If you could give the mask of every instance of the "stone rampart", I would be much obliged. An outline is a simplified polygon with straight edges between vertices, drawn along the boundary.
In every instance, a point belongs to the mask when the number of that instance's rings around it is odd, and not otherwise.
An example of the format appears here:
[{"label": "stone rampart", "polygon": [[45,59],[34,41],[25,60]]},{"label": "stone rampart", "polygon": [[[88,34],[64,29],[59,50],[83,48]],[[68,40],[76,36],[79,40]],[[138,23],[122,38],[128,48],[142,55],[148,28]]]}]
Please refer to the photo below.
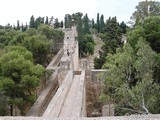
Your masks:
[{"label": "stone rampart", "polygon": [[59,114],[63,105],[65,99],[71,85],[73,78],[73,72],[71,69],[67,74],[61,85],[58,89],[56,93],[50,102],[46,110],[43,115],[43,117],[47,117],[50,116],[54,117],[58,117]]},{"label": "stone rampart", "polygon": [[58,71],[55,71],[52,75],[48,81],[46,85],[46,89],[42,91],[42,92],[39,96],[36,101],[26,115],[27,116],[41,116],[41,115],[43,111],[49,102],[52,96],[54,95],[58,88]]},{"label": "stone rampart", "polygon": [[48,70],[53,69],[55,69],[56,65],[57,67],[64,53],[63,48],[61,48],[58,53],[57,53],[49,64],[46,69]]},{"label": "stone rampart", "polygon": [[[105,77],[107,73],[107,70],[101,69],[92,69],[91,71],[92,75],[91,78],[93,82],[104,82],[101,80],[105,80],[102,78]],[[104,74],[105,74],[105,75],[104,76]]]},{"label": "stone rampart", "polygon": [[86,117],[86,99],[85,84],[85,71],[84,69],[81,73],[80,80],[79,84],[78,89],[77,95],[75,99],[76,103],[73,108],[72,115],[72,117]]}]

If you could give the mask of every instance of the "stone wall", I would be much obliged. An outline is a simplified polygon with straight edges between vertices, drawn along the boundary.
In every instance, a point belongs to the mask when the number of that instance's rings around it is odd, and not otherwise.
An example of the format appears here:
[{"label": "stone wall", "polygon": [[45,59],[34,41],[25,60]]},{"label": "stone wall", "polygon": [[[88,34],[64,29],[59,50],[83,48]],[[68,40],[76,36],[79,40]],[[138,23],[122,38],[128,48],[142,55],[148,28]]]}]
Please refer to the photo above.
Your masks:
[{"label": "stone wall", "polygon": [[92,81],[95,82],[103,82],[104,79],[101,79],[104,77],[104,73],[106,77],[107,71],[108,70],[98,69],[93,69],[91,70],[92,74]]},{"label": "stone wall", "polygon": [[48,81],[46,85],[46,89],[42,91],[42,92],[39,96],[36,101],[31,108],[27,113],[26,116],[41,116],[41,115],[47,106],[50,100],[56,92],[58,88],[58,71],[55,71],[52,75]]},{"label": "stone wall", "polygon": [[46,70],[52,70],[49,72],[53,72],[49,74],[51,74],[51,76],[47,75],[45,76],[50,78],[49,79],[49,81],[48,79],[45,86],[46,90],[45,88],[40,95],[39,95],[37,99],[33,105],[27,113],[26,116],[41,116],[45,110],[54,94],[55,94],[59,86],[58,81],[59,77],[58,79],[58,73],[59,71],[57,69],[58,66],[63,54],[63,49],[62,47],[59,51],[54,57],[48,66],[47,66]]},{"label": "stone wall", "polygon": [[58,53],[57,53],[49,64],[46,68],[48,70],[52,69],[56,69],[57,68],[54,68],[58,66],[61,59],[64,53],[64,52],[63,48],[61,48]]},{"label": "stone wall", "polygon": [[85,74],[86,82],[86,94],[87,92],[86,96],[87,110],[87,116],[89,117],[93,117],[102,116],[102,112],[101,105],[99,101],[99,95],[100,95],[102,90],[103,82],[101,78],[99,76],[103,77],[104,72],[106,76],[106,70],[100,70],[92,69],[94,70],[89,69],[86,65],[87,65],[87,61],[85,60],[83,60],[84,62],[82,66],[85,66],[87,68],[86,71],[86,76]]},{"label": "stone wall", "polygon": [[81,73],[80,80],[78,88],[77,97],[75,98],[76,102],[76,104],[74,106],[72,113],[72,117],[86,117],[86,98],[85,83],[85,71],[84,69]]},{"label": "stone wall", "polygon": [[50,116],[54,117],[58,117],[59,114],[64,102],[66,96],[71,85],[73,78],[73,72],[71,69],[67,74],[61,85],[58,89],[56,93],[50,102],[46,110],[43,115],[43,117],[47,117]]},{"label": "stone wall", "polygon": [[79,69],[79,51],[78,42],[76,42],[73,55],[74,67],[74,71],[78,71]]},{"label": "stone wall", "polygon": [[154,114],[150,115],[143,115],[127,116],[120,116],[104,117],[94,117],[90,118],[92,117],[88,118],[86,117],[82,117],[74,118],[76,117],[70,118],[63,118],[47,117],[7,117],[9,116],[4,117],[0,117],[0,120],[160,120],[160,116],[159,114],[155,115],[157,114]]}]

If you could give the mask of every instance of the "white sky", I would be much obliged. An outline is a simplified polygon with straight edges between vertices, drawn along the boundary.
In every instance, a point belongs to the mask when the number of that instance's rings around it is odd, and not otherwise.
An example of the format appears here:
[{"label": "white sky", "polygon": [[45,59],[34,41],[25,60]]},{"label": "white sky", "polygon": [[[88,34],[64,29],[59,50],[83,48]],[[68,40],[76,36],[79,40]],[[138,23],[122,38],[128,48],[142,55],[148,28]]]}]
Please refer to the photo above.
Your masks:
[{"label": "white sky", "polygon": [[[77,12],[82,12],[83,14],[88,13],[89,18],[95,18],[96,20],[97,13],[103,14],[105,18],[105,20],[109,18],[110,16],[112,17],[117,16],[117,18],[119,22],[123,21],[127,22],[130,20],[130,16],[131,16],[135,9],[135,6],[138,5],[139,1],[143,1],[141,0],[0,0],[1,7],[0,8],[0,23],[1,25],[5,25],[8,23],[12,24],[16,24],[18,19],[19,21],[20,19],[20,23],[24,23],[29,22],[31,15],[33,15],[36,17],[40,16],[42,17],[47,16],[57,18],[60,20],[64,19],[65,14],[69,13],[70,14]],[[160,0],[156,0],[159,1],[160,1]]]}]

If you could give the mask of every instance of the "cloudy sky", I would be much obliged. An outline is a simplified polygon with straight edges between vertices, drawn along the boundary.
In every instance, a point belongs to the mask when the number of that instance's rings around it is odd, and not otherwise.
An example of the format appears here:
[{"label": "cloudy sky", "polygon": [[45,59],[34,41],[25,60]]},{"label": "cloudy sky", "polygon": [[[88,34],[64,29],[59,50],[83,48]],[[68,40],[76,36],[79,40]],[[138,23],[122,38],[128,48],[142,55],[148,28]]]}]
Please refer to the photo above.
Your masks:
[{"label": "cloudy sky", "polygon": [[29,21],[32,14],[36,17],[40,16],[42,17],[47,16],[52,17],[50,16],[54,16],[54,18],[59,18],[59,20],[63,20],[65,14],[67,13],[71,14],[77,12],[88,13],[89,18],[96,18],[97,13],[103,14],[106,20],[110,15],[112,17],[117,16],[117,18],[119,22],[124,21],[126,22],[130,20],[130,16],[131,16],[135,9],[135,6],[138,5],[139,1],[143,1],[141,0],[1,0],[0,3],[1,3],[0,12],[0,23],[1,25],[5,25],[8,23],[12,24],[16,24],[17,20],[20,20],[20,23],[24,23]]}]

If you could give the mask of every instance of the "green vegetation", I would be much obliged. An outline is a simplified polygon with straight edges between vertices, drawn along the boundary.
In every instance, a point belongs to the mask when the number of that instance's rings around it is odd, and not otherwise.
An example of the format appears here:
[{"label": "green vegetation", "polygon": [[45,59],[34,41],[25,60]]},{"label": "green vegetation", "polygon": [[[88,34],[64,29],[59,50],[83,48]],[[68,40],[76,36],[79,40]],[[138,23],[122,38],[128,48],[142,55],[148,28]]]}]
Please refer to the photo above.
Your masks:
[{"label": "green vegetation", "polygon": [[[77,26],[77,31],[78,35],[76,39],[79,45],[79,51],[80,57],[86,57],[94,53],[95,43],[92,36],[96,35],[101,38],[104,44],[99,52],[99,56],[94,59],[94,67],[97,69],[108,69],[108,72],[103,76],[104,82],[104,86],[101,94],[99,98],[102,104],[115,104],[115,115],[146,114],[152,113],[153,114],[160,114],[160,73],[160,7],[160,2],[146,0],[138,3],[140,4],[136,6],[136,11],[133,12],[132,17],[133,23],[131,27],[128,27],[124,22],[118,23],[116,16],[114,17],[110,17],[104,22],[104,16],[97,13],[97,20],[89,19],[88,13],[84,15],[80,12],[69,14],[65,14],[64,21],[60,21],[56,18],[41,17],[35,18],[32,14],[29,24],[22,25],[18,19],[16,26],[14,24],[13,27],[9,24],[5,26],[0,26],[0,103],[1,101],[0,110],[0,115],[13,115],[13,110],[17,108],[21,111],[21,115],[25,115],[25,107],[32,105],[36,98],[37,87],[38,87],[41,79],[45,72],[45,68],[48,64],[54,55],[54,50],[58,42],[59,43],[63,43],[64,33],[59,28],[64,28],[71,29],[72,26]],[[125,43],[121,40],[126,37],[127,42]],[[7,111],[9,107],[10,111]]]},{"label": "green vegetation", "polygon": [[48,25],[47,17],[44,25],[44,17],[39,17],[35,19],[33,15],[32,17],[31,15],[30,28],[25,27],[28,26],[20,26],[19,21],[17,21],[17,26],[13,27],[9,25],[4,27],[1,27],[0,32],[0,102],[2,103],[0,107],[0,116],[9,115],[14,115],[13,111],[15,111],[18,107],[21,115],[25,115],[26,109],[33,104],[37,97],[37,88],[40,87],[40,82],[45,73],[45,68],[51,60],[54,54],[55,54],[53,50],[57,43],[63,43],[64,33],[60,30],[54,28]]},{"label": "green vegetation", "polygon": [[121,29],[118,22],[117,23],[117,18],[115,17],[111,18],[109,18],[106,22],[105,29],[104,27],[104,32],[105,33],[101,34],[102,41],[103,39],[104,45],[102,47],[102,51],[99,52],[100,56],[99,58],[95,58],[94,63],[94,67],[97,69],[101,69],[106,60],[106,57],[108,53],[112,53],[112,54],[116,53],[116,49],[120,47],[122,47],[123,42],[122,44],[121,40],[122,36],[121,36],[122,34]]},{"label": "green vegetation", "polygon": [[[136,7],[137,9],[133,14],[132,19],[133,17],[135,21],[135,25],[130,29],[126,30],[127,26],[122,22],[120,26],[116,25],[115,18],[107,20],[106,27],[104,33],[101,37],[105,44],[103,47],[105,46],[106,49],[102,48],[103,52],[101,52],[100,57],[95,59],[95,64],[97,68],[102,66],[103,69],[108,69],[108,71],[104,81],[104,86],[102,94],[100,96],[100,101],[105,104],[114,104],[116,109],[115,110],[115,114],[118,115],[143,114],[150,114],[148,113],[156,114],[160,114],[160,105],[159,101],[160,97],[160,74],[159,76],[160,68],[160,54],[159,56],[160,51],[159,47],[160,33],[159,34],[160,29],[159,22],[160,24],[160,19],[159,15],[160,11],[160,3],[153,1],[143,1]],[[127,43],[122,45],[120,41],[122,34],[127,36]],[[119,27],[122,29],[120,33]]]},{"label": "green vegetation", "polygon": [[82,19],[83,14],[79,12],[77,13],[75,13],[71,15],[67,14],[65,16],[65,27],[68,28],[72,28],[70,27],[75,25],[77,26],[77,30],[78,34],[77,38],[79,45],[79,53],[80,57],[83,57],[88,55],[92,55],[94,51],[95,42],[94,41],[92,37],[90,29],[91,29],[90,22],[90,21],[87,14],[85,14],[85,15]]},{"label": "green vegetation", "polygon": [[39,84],[40,79],[44,74],[45,69],[40,65],[34,65],[32,61],[33,61],[32,57],[32,53],[28,51],[27,50],[26,48],[19,46],[8,46],[10,47],[6,47],[6,52],[0,59],[0,79],[1,91],[3,91],[3,93],[7,98],[7,102],[10,107],[10,111],[11,117],[13,114],[13,106],[14,106],[18,107],[21,112],[22,115],[26,114],[24,113],[25,107],[31,104],[35,101],[36,97],[36,88]]}]

